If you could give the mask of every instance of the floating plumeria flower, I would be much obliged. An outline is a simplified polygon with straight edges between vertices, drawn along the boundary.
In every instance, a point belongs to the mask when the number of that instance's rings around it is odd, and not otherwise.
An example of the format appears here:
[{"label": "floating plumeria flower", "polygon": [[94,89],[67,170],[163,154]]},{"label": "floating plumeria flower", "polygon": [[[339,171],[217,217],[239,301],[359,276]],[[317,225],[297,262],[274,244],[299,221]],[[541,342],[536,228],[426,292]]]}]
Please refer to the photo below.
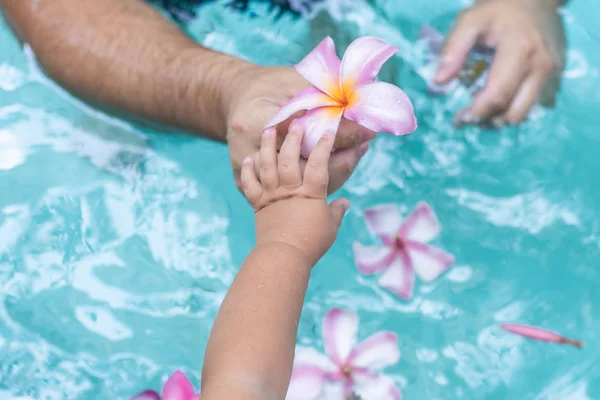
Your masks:
[{"label": "floating plumeria flower", "polygon": [[359,319],[355,313],[335,308],[328,312],[324,318],[322,329],[326,357],[311,348],[297,347],[293,372],[286,400],[346,400],[354,398],[385,400],[401,400],[401,393],[392,379],[377,372],[385,367],[396,364],[400,357],[396,333],[385,331],[376,333],[356,345]]},{"label": "floating plumeria flower", "polygon": [[336,54],[334,41],[328,36],[294,68],[313,85],[304,90],[282,107],[278,114],[266,126],[272,127],[286,120],[299,111],[309,110],[304,116],[295,122],[303,126],[305,132],[302,144],[302,155],[307,156],[316,145],[321,136],[327,132],[337,132],[342,116],[371,130],[379,132],[388,132],[397,135],[407,134],[415,130],[417,125],[412,104],[409,98],[400,88],[386,82],[375,82],[376,76],[385,62],[399,49],[378,38],[366,36],[357,39],[350,44],[341,62]]},{"label": "floating plumeria flower", "polygon": [[539,328],[529,326],[513,324],[504,324],[500,327],[507,331],[526,337],[536,340],[551,342],[561,344],[568,344],[580,348],[584,347],[583,346],[582,342],[575,340],[569,339],[552,332]]},{"label": "floating plumeria flower", "polygon": [[200,396],[200,393],[195,393],[194,388],[183,372],[177,370],[171,375],[165,383],[162,390],[162,398],[155,390],[147,390],[142,392],[129,400],[199,400]]},{"label": "floating plumeria flower", "polygon": [[371,231],[381,238],[384,246],[364,246],[358,243],[354,244],[355,261],[358,269],[364,274],[373,274],[384,271],[379,280],[379,284],[405,300],[412,299],[415,273],[424,281],[429,282],[434,280],[453,264],[455,260],[453,256],[438,248],[425,244],[438,236],[441,230],[440,223],[429,205],[423,202],[418,204],[414,211],[403,221],[398,208],[395,204],[383,205],[368,209],[364,213],[366,222]]}]

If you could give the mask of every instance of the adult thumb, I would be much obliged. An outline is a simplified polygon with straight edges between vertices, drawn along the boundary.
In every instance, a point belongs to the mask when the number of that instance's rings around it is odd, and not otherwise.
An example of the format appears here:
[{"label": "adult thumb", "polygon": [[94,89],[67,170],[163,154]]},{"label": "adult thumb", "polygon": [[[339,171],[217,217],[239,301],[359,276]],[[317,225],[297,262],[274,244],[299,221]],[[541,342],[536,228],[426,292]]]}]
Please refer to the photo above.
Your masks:
[{"label": "adult thumb", "polygon": [[480,26],[478,21],[468,13],[464,13],[458,20],[447,38],[440,57],[440,64],[434,80],[438,84],[444,84],[448,82],[459,73],[471,50],[475,46],[480,34]]},{"label": "adult thumb", "polygon": [[350,205],[349,199],[342,198],[333,201],[330,205],[330,208],[333,220],[338,228],[342,224],[342,220]]}]

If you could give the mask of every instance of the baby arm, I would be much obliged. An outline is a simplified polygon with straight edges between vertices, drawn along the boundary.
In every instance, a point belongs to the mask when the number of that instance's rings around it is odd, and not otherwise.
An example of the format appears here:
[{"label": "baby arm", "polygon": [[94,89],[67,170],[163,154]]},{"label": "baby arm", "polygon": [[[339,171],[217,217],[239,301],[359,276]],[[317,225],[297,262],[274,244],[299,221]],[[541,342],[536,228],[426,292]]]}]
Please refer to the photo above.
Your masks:
[{"label": "baby arm", "polygon": [[239,271],[220,308],[209,339],[204,362],[202,381],[202,400],[233,399],[268,399],[281,400],[285,398],[292,370],[298,323],[312,268],[334,242],[343,216],[349,204],[345,198],[335,201],[329,206],[327,202],[328,163],[334,140],[334,134],[325,135],[310,156],[303,175],[299,166],[300,148],[303,132],[299,126],[293,126],[288,134],[279,154],[276,150],[276,138],[273,130],[268,130],[263,134],[259,160],[260,183],[256,176],[252,159],[246,159],[242,168],[242,186],[245,194],[255,211],[257,243]]}]

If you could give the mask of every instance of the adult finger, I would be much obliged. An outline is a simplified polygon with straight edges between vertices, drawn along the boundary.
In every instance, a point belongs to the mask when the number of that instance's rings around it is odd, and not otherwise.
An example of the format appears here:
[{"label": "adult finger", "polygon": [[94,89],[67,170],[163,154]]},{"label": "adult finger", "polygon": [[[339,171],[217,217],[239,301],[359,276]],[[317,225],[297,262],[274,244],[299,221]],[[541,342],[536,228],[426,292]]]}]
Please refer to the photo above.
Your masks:
[{"label": "adult finger", "polygon": [[264,131],[262,135],[261,147],[259,153],[259,168],[260,180],[264,189],[271,189],[277,187],[279,183],[277,165],[277,161],[276,138],[275,129],[269,128]]},{"label": "adult finger", "polygon": [[539,94],[542,89],[546,79],[543,75],[538,73],[530,75],[522,85],[519,90],[505,115],[505,119],[512,124],[518,124],[524,121],[532,107],[537,100]]},{"label": "adult finger", "polygon": [[331,132],[326,132],[320,139],[316,146],[311,153],[309,157],[304,171],[303,186],[316,195],[326,194],[329,177],[328,167],[329,165],[329,161],[334,141],[334,134]]},{"label": "adult finger", "polygon": [[472,11],[466,11],[461,14],[448,37],[443,48],[440,59],[440,65],[435,77],[436,84],[445,84],[458,74],[467,58],[469,53],[476,43],[482,31],[482,16]]},{"label": "adult finger", "polygon": [[361,158],[367,151],[370,143],[366,142],[352,148],[335,151],[331,156],[329,163],[329,178],[328,193],[332,193],[339,189],[347,180],[353,172],[358,164]]},{"label": "adult finger", "polygon": [[485,87],[475,98],[470,109],[473,116],[481,120],[485,120],[497,114],[507,110],[524,80],[530,72],[531,59],[533,50],[526,45],[514,45],[514,41],[506,39],[496,50],[494,58]]},{"label": "adult finger", "polygon": [[304,133],[303,128],[298,124],[294,124],[290,129],[282,146],[281,147],[278,158],[278,165],[279,181],[281,185],[289,187],[297,187],[302,185],[302,176],[299,165],[301,144],[302,138]]},{"label": "adult finger", "polygon": [[350,203],[348,199],[342,198],[341,199],[337,199],[333,201],[330,205],[330,209],[333,221],[338,229],[342,222],[343,218],[349,207]]},{"label": "adult finger", "polygon": [[354,147],[366,141],[369,141],[375,138],[376,132],[370,130],[352,121],[342,118],[338,131],[335,137],[334,149],[342,149]]},{"label": "adult finger", "polygon": [[242,163],[241,172],[241,185],[243,192],[245,196],[252,205],[257,202],[260,198],[263,191],[262,186],[258,180],[255,170],[254,165],[254,160],[250,157],[246,157]]}]

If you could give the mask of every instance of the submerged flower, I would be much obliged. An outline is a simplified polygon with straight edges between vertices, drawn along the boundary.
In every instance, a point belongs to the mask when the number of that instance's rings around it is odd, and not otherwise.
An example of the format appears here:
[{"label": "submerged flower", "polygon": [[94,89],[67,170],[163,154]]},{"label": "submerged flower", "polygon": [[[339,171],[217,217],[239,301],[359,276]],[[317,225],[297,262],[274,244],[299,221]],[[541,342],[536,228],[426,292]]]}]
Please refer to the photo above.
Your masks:
[{"label": "submerged flower", "polygon": [[398,135],[407,134],[415,130],[417,125],[411,101],[403,91],[394,85],[383,82],[374,82],[382,66],[399,49],[375,37],[364,36],[350,44],[341,61],[336,54],[334,41],[328,36],[294,68],[313,85],[304,90],[282,107],[278,114],[266,126],[274,126],[286,120],[299,111],[309,110],[304,116],[296,121],[303,126],[305,132],[302,144],[302,154],[306,156],[316,145],[321,136],[327,132],[337,132],[342,116],[371,130],[379,132],[388,132]]},{"label": "submerged flower", "polygon": [[396,333],[382,331],[374,334],[357,345],[356,342],[359,320],[355,313],[336,309],[329,310],[323,321],[322,331],[326,357],[312,349],[299,347],[296,352],[293,372],[286,400],[347,400],[358,396],[363,399],[392,400],[401,400],[401,393],[392,379],[375,371],[397,363],[400,357]]},{"label": "submerged flower", "polygon": [[568,344],[580,348],[584,347],[580,341],[569,339],[552,332],[542,329],[534,327],[522,325],[512,324],[504,324],[500,327],[507,331],[523,336],[533,339],[538,340],[557,343],[562,344]]},{"label": "submerged flower", "polygon": [[200,393],[195,393],[194,388],[183,372],[177,370],[171,375],[165,383],[162,390],[162,398],[155,390],[147,390],[142,392],[130,399],[131,400],[199,400],[200,396]]},{"label": "submerged flower", "polygon": [[460,85],[466,88],[471,94],[475,94],[481,90],[485,85],[490,65],[493,59],[494,50],[477,44],[470,53],[468,58],[465,62],[458,76],[445,84],[438,84],[433,80],[441,61],[440,59],[444,41],[443,35],[429,25],[424,25],[421,30],[420,35],[420,39],[426,44],[427,48],[426,60],[425,65],[419,68],[419,72],[428,83],[429,92],[437,94],[447,94],[455,89]]},{"label": "submerged flower", "polygon": [[425,244],[439,235],[441,227],[437,218],[429,205],[423,202],[418,204],[414,211],[403,221],[399,212],[398,207],[394,204],[383,205],[368,209],[364,213],[366,222],[371,231],[381,238],[384,246],[364,246],[358,243],[354,245],[355,261],[358,269],[364,274],[372,274],[385,271],[378,280],[380,285],[406,300],[412,298],[415,273],[423,280],[428,282],[434,280],[453,264],[455,260],[453,256],[438,248]]}]

